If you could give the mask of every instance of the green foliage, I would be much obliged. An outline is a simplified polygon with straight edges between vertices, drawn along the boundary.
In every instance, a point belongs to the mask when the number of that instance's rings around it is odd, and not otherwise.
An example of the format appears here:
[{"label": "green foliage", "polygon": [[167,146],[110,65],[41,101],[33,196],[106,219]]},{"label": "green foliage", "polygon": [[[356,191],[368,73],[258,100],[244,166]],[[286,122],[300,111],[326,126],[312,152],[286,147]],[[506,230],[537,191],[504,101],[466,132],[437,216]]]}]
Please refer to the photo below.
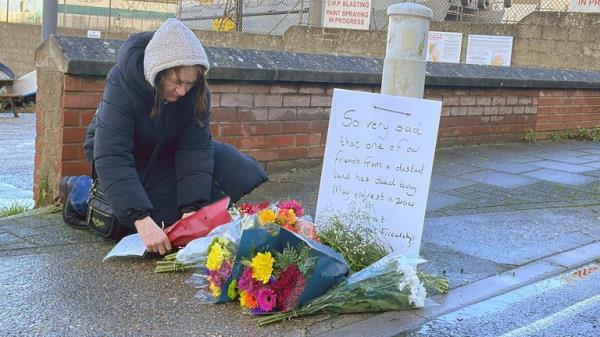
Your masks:
[{"label": "green foliage", "polygon": [[308,274],[316,262],[316,258],[314,256],[310,256],[310,248],[305,244],[301,244],[298,249],[292,248],[288,242],[286,249],[285,247],[282,253],[276,252],[275,265],[276,270],[282,271],[290,265],[295,264],[298,268],[304,275]]},{"label": "green foliage", "polygon": [[331,247],[335,250],[342,254],[352,272],[356,272],[361,270],[387,255],[388,251],[377,236],[373,229],[363,225],[361,226],[345,224],[339,217],[335,216],[329,220],[329,225],[321,229],[318,234],[319,238],[322,243]]},{"label": "green foliage", "polygon": [[550,139],[554,142],[560,142],[562,138],[560,133],[556,131],[550,134]]},{"label": "green foliage", "polygon": [[594,128],[590,129],[586,128],[578,128],[574,130],[570,129],[562,131],[555,131],[550,134],[550,139],[555,142],[558,142],[570,140],[585,140],[589,141],[600,142],[600,128]]},{"label": "green foliage", "polygon": [[11,205],[11,206],[4,208],[0,209],[0,218],[15,215],[22,213],[31,209],[31,207],[28,203],[16,202]]},{"label": "green foliage", "polygon": [[529,129],[525,134],[522,139],[524,141],[528,143],[536,142],[536,140],[537,136],[535,131],[531,129]]}]

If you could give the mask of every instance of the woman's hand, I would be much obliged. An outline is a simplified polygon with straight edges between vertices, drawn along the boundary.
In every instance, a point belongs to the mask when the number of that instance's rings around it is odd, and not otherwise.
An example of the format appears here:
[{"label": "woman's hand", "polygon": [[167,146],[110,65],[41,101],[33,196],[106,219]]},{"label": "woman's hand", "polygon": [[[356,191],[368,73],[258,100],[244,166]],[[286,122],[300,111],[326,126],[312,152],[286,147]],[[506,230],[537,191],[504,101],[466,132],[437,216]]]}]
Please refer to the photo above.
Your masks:
[{"label": "woman's hand", "polygon": [[166,234],[154,221],[150,216],[148,216],[140,220],[136,220],[134,224],[140,236],[148,251],[154,253],[159,253],[160,255],[164,255],[172,249],[171,244]]},{"label": "woman's hand", "polygon": [[193,212],[184,213],[181,218],[182,219],[183,219],[195,213],[195,211],[191,211]]}]

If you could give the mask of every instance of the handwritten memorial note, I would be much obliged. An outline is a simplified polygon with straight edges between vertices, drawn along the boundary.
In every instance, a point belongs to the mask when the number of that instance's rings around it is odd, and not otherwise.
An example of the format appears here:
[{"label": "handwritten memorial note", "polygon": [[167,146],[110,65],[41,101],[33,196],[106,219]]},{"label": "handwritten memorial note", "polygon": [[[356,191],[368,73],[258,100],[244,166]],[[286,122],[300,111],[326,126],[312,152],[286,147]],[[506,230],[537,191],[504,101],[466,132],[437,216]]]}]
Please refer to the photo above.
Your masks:
[{"label": "handwritten memorial note", "polygon": [[335,89],[333,98],[317,206],[316,223],[323,223],[331,210],[343,210],[354,200],[365,200],[373,205],[371,226],[376,230],[380,238],[397,253],[413,256],[418,255],[419,251],[441,110],[441,102],[427,100]]}]

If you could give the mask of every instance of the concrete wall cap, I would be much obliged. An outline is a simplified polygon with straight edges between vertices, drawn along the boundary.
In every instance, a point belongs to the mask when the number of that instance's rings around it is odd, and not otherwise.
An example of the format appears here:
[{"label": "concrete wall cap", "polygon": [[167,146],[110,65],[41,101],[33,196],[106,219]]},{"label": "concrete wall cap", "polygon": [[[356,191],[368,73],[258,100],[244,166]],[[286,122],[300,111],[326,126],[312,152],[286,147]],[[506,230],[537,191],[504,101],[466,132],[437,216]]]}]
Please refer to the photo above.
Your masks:
[{"label": "concrete wall cap", "polygon": [[[376,85],[381,84],[383,65],[383,58],[302,53],[279,51],[216,47],[206,47],[208,58],[213,66],[208,75],[209,80],[251,81],[266,82],[302,82]],[[518,67],[507,67],[465,64],[437,63],[428,62],[426,72],[426,86],[468,87],[583,89],[600,89],[600,71],[582,71],[558,69]],[[67,74],[85,76],[106,76],[111,67],[116,61],[117,50],[122,44],[122,40],[108,40],[90,39],[78,37],[53,36],[39,48],[47,47],[49,43],[55,52],[36,55],[38,66],[48,63],[58,65],[58,70]],[[40,63],[42,56],[54,58]]]}]

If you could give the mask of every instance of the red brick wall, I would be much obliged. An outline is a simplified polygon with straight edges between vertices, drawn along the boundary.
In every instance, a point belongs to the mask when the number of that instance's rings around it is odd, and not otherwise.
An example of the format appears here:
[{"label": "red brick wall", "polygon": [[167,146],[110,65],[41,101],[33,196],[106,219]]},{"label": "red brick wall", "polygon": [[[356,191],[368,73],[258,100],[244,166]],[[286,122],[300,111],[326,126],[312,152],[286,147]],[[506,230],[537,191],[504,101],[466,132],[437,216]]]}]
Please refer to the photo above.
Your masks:
[{"label": "red brick wall", "polygon": [[600,127],[600,90],[582,90],[572,89],[570,90],[544,90],[540,91],[538,107],[538,120],[536,128],[540,136],[547,138],[551,132],[559,130],[582,128],[593,128]]},{"label": "red brick wall", "polygon": [[89,164],[85,159],[82,145],[85,138],[86,129],[93,117],[100,100],[104,87],[104,80],[95,78],[86,78],[64,75],[64,92],[61,107],[63,114],[61,148],[62,146],[61,171],[63,176],[85,174],[89,174],[91,169]]},{"label": "red brick wall", "polygon": [[500,89],[492,88],[488,89],[474,88],[430,88],[425,91],[425,98],[443,101],[443,105],[438,138],[438,145],[475,144],[508,141],[517,141],[521,139],[526,131],[531,129],[535,130],[537,107],[539,100],[539,90],[523,89]]},{"label": "red brick wall", "polygon": [[323,157],[333,87],[325,84],[252,84],[248,83],[232,84],[214,82],[210,84],[212,92],[212,132],[215,139],[234,145],[269,166],[271,162],[280,161],[319,158]]},{"label": "red brick wall", "polygon": [[[318,161],[323,157],[332,95],[334,87],[372,92],[377,92],[380,86],[350,85],[343,86],[314,83],[261,83],[212,81],[209,85],[212,91],[212,133],[215,139],[234,145],[262,162],[269,169],[283,162],[309,160]],[[438,142],[439,146],[496,142],[519,141],[528,130],[534,130],[540,138],[547,138],[552,131],[580,127],[591,128],[600,126],[600,90],[556,90],[483,88],[450,88],[432,87],[425,90],[425,98],[443,101]],[[53,174],[59,176],[47,180],[50,185],[61,176],[84,174],[89,174],[90,168],[84,158],[82,146],[86,127],[93,116],[104,86],[104,78],[88,78],[63,75],[63,89],[59,109],[38,108],[38,118],[60,120],[61,129],[56,136],[47,132],[43,142],[36,142],[36,170],[34,191],[38,191],[40,182],[39,164],[42,153],[54,154],[57,145],[61,150],[58,157],[49,160],[56,169]],[[37,123],[38,137],[45,132],[43,123]],[[57,198],[57,189],[48,189],[52,197]],[[48,112],[55,113],[59,116],[47,116]]]}]

